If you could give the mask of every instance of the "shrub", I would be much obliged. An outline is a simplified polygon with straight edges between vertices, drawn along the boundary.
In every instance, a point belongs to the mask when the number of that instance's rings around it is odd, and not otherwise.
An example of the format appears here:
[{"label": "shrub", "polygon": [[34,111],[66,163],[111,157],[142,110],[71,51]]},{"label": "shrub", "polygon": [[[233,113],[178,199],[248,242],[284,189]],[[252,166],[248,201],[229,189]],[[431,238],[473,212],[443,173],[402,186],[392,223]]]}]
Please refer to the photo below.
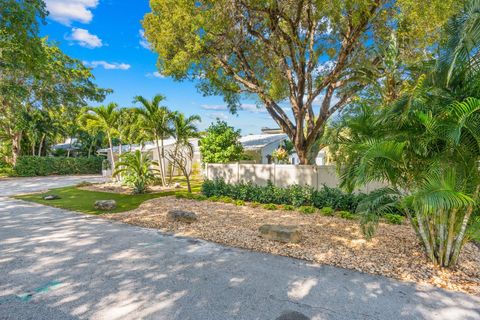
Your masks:
[{"label": "shrub", "polygon": [[87,181],[83,181],[79,183],[75,186],[78,187],[80,187],[78,188],[83,187],[92,186],[94,184],[92,183]]},{"label": "shrub", "polygon": [[286,204],[288,205],[284,205],[283,204],[282,209],[288,211],[292,211],[296,208],[292,205],[290,205]]},{"label": "shrub", "polygon": [[384,215],[384,219],[385,219],[387,223],[391,224],[400,225],[402,224],[405,218],[403,216],[396,214],[389,213]]},{"label": "shrub", "polygon": [[270,204],[265,204],[263,205],[263,209],[270,210],[277,210],[277,205],[276,205],[272,203],[268,203]]},{"label": "shrub", "polygon": [[262,204],[258,202],[252,202],[251,204],[250,202],[250,206],[254,208],[256,208],[260,206]]},{"label": "shrub", "polygon": [[22,156],[17,159],[17,163],[14,168],[15,173],[19,176],[36,176],[59,175],[86,174],[101,174],[103,157],[81,157],[77,158],[55,157],[23,156]]},{"label": "shrub", "polygon": [[245,201],[241,200],[237,200],[233,203],[237,206],[243,206],[245,205]]},{"label": "shrub", "polygon": [[316,208],[312,206],[302,206],[297,209],[297,210],[302,213],[305,214],[312,214],[316,212]]},{"label": "shrub", "polygon": [[223,196],[218,199],[220,202],[227,203],[232,203],[233,201],[233,199],[227,196]]},{"label": "shrub", "polygon": [[321,214],[325,216],[333,216],[335,213],[334,209],[330,207],[325,207],[321,209]]},{"label": "shrub", "polygon": [[212,196],[207,198],[209,201],[215,202],[219,201],[219,197],[215,196]]},{"label": "shrub", "polygon": [[361,194],[356,195],[352,193],[345,193],[337,188],[331,188],[324,185],[322,189],[313,192],[312,197],[312,201],[314,206],[318,208],[329,207],[338,210],[355,211],[358,204],[365,195]]},{"label": "shrub", "polygon": [[194,194],[194,199],[198,201],[204,201],[208,199],[206,196],[199,194]]},{"label": "shrub", "polygon": [[341,218],[349,220],[351,220],[355,219],[355,217],[351,212],[347,211],[343,210],[345,211],[339,211],[338,214]]}]

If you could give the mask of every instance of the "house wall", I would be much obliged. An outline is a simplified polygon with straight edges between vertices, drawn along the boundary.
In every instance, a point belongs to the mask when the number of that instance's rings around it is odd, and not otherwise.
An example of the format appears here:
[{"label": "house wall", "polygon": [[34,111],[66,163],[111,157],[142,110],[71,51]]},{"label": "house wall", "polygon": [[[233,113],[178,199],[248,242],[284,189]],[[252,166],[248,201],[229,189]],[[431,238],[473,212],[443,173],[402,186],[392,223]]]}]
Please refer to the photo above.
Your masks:
[{"label": "house wall", "polygon": [[[224,179],[228,183],[233,184],[241,182],[251,182],[257,185],[266,185],[269,180],[276,186],[283,187],[296,184],[310,186],[316,189],[320,189],[325,185],[329,187],[337,187],[341,184],[334,165],[322,166],[309,166],[265,164],[243,164],[237,163],[235,164],[207,164],[204,173],[205,178],[210,180],[218,178]],[[355,191],[360,192],[370,192],[386,185],[379,183],[372,183]]]}]

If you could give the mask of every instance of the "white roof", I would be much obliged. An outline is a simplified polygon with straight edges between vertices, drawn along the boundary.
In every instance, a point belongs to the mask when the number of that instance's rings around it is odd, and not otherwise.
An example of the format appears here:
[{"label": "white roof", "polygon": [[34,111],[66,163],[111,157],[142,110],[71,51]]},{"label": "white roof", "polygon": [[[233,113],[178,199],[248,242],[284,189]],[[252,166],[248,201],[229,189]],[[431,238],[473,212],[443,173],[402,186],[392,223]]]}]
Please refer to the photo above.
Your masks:
[{"label": "white roof", "polygon": [[[137,144],[131,146],[131,150],[130,149],[130,145],[122,145],[122,152],[134,151],[137,150],[141,150],[145,152],[147,151],[154,150],[156,147],[155,143],[152,141],[148,142],[146,142],[143,148],[144,149],[141,149],[141,145]],[[165,147],[167,147],[175,145],[176,140],[174,138],[170,138],[163,141],[164,148]],[[193,144],[194,148],[194,152],[198,150],[198,143],[199,139],[190,139],[189,141]],[[109,148],[103,148],[105,149],[100,149],[96,152],[98,153],[102,153],[107,154],[105,153],[109,152]],[[118,145],[114,146],[113,147],[113,151],[114,153],[118,153],[119,149]],[[159,145],[161,145],[161,143],[159,140]]]},{"label": "white roof", "polygon": [[241,137],[239,141],[240,141],[243,146],[246,150],[256,150],[261,149],[266,146],[272,143],[278,142],[289,139],[286,134],[260,134],[258,135],[249,135]]}]

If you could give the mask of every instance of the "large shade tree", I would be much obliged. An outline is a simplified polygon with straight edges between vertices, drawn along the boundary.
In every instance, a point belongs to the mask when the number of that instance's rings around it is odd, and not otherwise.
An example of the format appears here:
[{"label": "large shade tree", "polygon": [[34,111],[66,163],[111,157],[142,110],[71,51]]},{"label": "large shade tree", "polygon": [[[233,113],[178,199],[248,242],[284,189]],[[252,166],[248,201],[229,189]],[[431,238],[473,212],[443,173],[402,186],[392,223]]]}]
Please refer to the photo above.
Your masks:
[{"label": "large shade tree", "polygon": [[[222,94],[233,113],[240,105],[240,99],[243,94],[253,95],[290,138],[294,145],[302,164],[313,163],[321,146],[319,142],[328,119],[355,98],[364,85],[384,76],[381,62],[383,58],[380,49],[389,40],[392,28],[397,31],[401,59],[414,60],[420,55],[428,54],[428,49],[436,38],[438,28],[454,10],[455,0],[436,0],[426,1],[404,0],[260,0],[150,0],[151,12],[146,15],[143,22],[146,36],[155,51],[159,54],[158,66],[161,73],[178,79],[193,78],[200,80],[200,89],[207,94]],[[287,103],[291,106],[285,110],[283,103]]]}]

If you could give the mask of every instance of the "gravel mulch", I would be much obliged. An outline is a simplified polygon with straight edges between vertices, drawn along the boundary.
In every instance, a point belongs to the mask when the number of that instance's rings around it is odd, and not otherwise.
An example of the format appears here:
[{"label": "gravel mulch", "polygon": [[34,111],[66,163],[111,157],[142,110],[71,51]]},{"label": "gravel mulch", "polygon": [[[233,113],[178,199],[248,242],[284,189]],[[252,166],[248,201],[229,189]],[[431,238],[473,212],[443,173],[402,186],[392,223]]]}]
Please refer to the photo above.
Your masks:
[{"label": "gravel mulch", "polygon": [[[145,227],[154,228],[241,248],[297,258],[317,263],[326,264],[394,278],[401,280],[429,284],[446,289],[480,295],[480,248],[470,243],[466,244],[457,267],[453,270],[437,268],[427,260],[410,225],[396,225],[380,224],[376,235],[372,241],[366,241],[362,236],[358,222],[334,217],[325,217],[318,214],[304,215],[294,211],[270,210],[206,201],[200,201],[163,197],[144,202],[137,210],[122,213],[103,215],[103,217]],[[263,239],[259,236],[258,229],[262,224],[275,224],[298,225],[302,233],[302,241],[298,244],[286,244]],[[188,210],[197,213],[199,220],[191,224],[169,221],[166,217],[168,211],[174,209]]]}]

